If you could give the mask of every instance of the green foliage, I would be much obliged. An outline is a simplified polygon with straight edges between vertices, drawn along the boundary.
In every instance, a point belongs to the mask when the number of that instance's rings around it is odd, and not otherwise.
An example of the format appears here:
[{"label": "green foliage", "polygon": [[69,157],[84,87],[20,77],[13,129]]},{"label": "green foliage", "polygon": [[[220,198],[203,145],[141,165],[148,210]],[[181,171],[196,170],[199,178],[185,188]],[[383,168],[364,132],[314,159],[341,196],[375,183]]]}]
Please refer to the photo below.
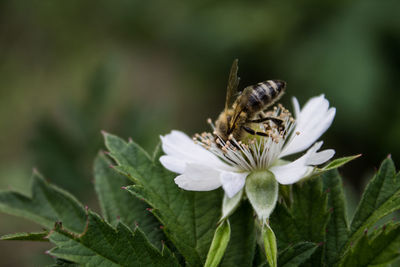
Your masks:
[{"label": "green foliage", "polygon": [[127,226],[122,223],[118,223],[115,229],[93,212],[89,212],[87,229],[80,235],[73,234],[63,229],[59,223],[49,237],[50,241],[58,246],[49,251],[51,255],[78,263],[90,266],[171,266],[178,266],[178,262],[166,247],[161,254],[156,248],[152,246],[143,233],[137,227],[133,233]]},{"label": "green foliage", "polygon": [[[271,224],[277,236],[279,251],[297,242],[309,241],[320,244],[320,248],[316,247],[312,252],[312,256],[303,265],[319,265],[323,263],[328,266],[335,266],[339,264],[346,266],[365,266],[369,264],[381,264],[386,263],[383,259],[393,260],[397,258],[399,249],[394,228],[388,226],[386,232],[382,231],[370,237],[365,236],[364,231],[372,226],[385,216],[400,209],[399,195],[400,183],[392,159],[386,159],[377,173],[367,186],[350,226],[347,218],[346,205],[341,178],[336,169],[325,172],[320,176],[292,186],[292,202],[288,203],[284,202],[278,204],[271,218]],[[370,258],[364,256],[372,249],[376,250]],[[387,251],[381,256],[382,251]]]},{"label": "green foliage", "polygon": [[[293,204],[291,209],[295,222],[297,231],[300,237],[299,241],[308,241],[317,243],[321,243],[325,241],[325,231],[327,223],[328,223],[329,215],[327,207],[327,197],[322,188],[322,182],[320,177],[307,181],[303,184],[299,183],[293,186]],[[321,255],[321,248],[318,248],[308,262],[308,266],[319,266],[323,261]]]},{"label": "green foliage", "polygon": [[51,265],[51,267],[77,267],[81,265],[65,260],[61,259],[60,259],[57,258],[55,264]]},{"label": "green foliage", "polygon": [[48,241],[47,237],[49,233],[48,231],[41,231],[43,232],[39,232],[21,233],[9,234],[1,236],[0,240],[14,240],[33,241],[46,242]]},{"label": "green foliage", "polygon": [[[310,179],[292,186],[292,201],[289,206],[285,203],[278,204],[271,218],[271,226],[277,236],[278,242],[278,247],[280,251],[294,244],[306,241],[315,244],[322,244],[325,240],[326,236],[326,227],[331,218],[329,212],[327,195],[323,189],[323,184],[322,180],[326,180],[331,174],[330,170],[321,176]],[[321,254],[321,249],[316,248],[310,251],[310,255],[316,251],[318,255],[313,257],[312,262],[318,265],[323,261]]]},{"label": "green foliage", "polygon": [[339,259],[340,252],[347,240],[349,235],[349,230],[345,200],[341,178],[337,170],[332,170],[322,176],[324,188],[324,191],[328,193],[328,207],[330,210],[330,216],[326,231],[324,251],[324,262],[329,265],[336,263]]},{"label": "green foliage", "polygon": [[315,243],[307,242],[300,242],[296,244],[287,248],[280,253],[278,258],[279,266],[283,266],[287,267],[292,266],[298,266],[308,260],[317,248],[317,246]]},{"label": "green foliage", "polygon": [[291,242],[302,241],[307,241],[319,243],[324,241],[325,230],[329,215],[327,208],[327,196],[323,191],[322,184],[322,180],[315,178],[293,185],[293,203],[290,210],[293,217],[300,240],[293,241]]},{"label": "green foliage", "polygon": [[[321,243],[325,241],[325,231],[329,216],[327,205],[327,197],[323,190],[322,180],[319,176],[299,183],[292,186],[292,196],[293,200],[289,208],[282,203],[278,205],[271,218],[271,227],[277,235],[279,250],[285,249],[290,244],[306,241],[316,243]],[[308,260],[308,264],[319,266],[322,262],[322,254],[321,249],[316,249],[314,255]]]},{"label": "green foliage", "polygon": [[173,180],[176,175],[166,170],[159,162],[160,152],[156,152],[153,159],[135,143],[131,142],[128,143],[115,136],[105,133],[105,141],[111,157],[119,164],[114,168],[128,176],[135,184],[127,188],[132,194],[139,198],[143,198],[152,208],[151,212],[157,217],[164,227],[164,231],[167,236],[173,243],[188,263],[193,266],[201,266],[205,261],[218,220],[220,216],[220,210],[215,207],[220,207],[222,200],[220,192],[216,191],[206,192],[191,192],[182,190],[177,187]]},{"label": "green foliage", "polygon": [[31,197],[25,196],[19,193],[13,192],[0,192],[0,211],[25,218],[36,222],[49,229],[51,229],[56,221],[62,221],[65,228],[76,233],[82,232],[85,226],[87,218],[83,205],[79,203],[77,199],[65,191],[45,181],[43,177],[35,170],[32,178]]},{"label": "green foliage", "polygon": [[165,236],[160,228],[160,224],[157,220],[148,210],[151,207],[143,201],[135,197],[124,189],[124,187],[132,183],[131,181],[111,168],[110,167],[112,163],[102,152],[97,157],[94,164],[95,182],[95,187],[103,215],[108,222],[114,226],[121,222],[132,228],[137,224],[140,228],[154,245],[160,248],[163,240],[165,240]]},{"label": "green foliage", "polygon": [[[48,253],[63,260],[57,260],[56,266],[74,266],[74,262],[90,266],[179,266],[178,261],[166,246],[162,246],[162,253],[153,245],[139,227],[135,227],[135,222],[142,223],[152,241],[161,247],[162,234],[159,230],[159,225],[153,216],[145,211],[145,204],[120,188],[124,185],[130,181],[109,168],[110,161],[101,153],[95,161],[95,183],[104,216],[109,222],[101,219],[99,215],[85,209],[81,203],[68,193],[48,183],[35,171],[32,178],[32,196],[28,197],[14,192],[0,192],[0,209],[4,212],[26,218],[43,225],[47,230],[37,233],[21,233],[3,236],[1,240],[19,240],[42,241],[49,240],[57,246]],[[130,227],[134,228],[133,232]],[[154,231],[155,227],[158,231]]]},{"label": "green foliage", "polygon": [[350,250],[342,260],[340,266],[346,267],[357,266],[372,266],[388,264],[399,258],[400,254],[400,224],[395,224],[391,223],[387,225],[369,235],[365,232],[357,243]]},{"label": "green foliage", "polygon": [[247,195],[239,202],[234,204],[234,212],[221,221],[222,191],[218,190],[207,192],[192,192],[179,189],[174,182],[175,175],[163,168],[158,159],[162,154],[159,146],[152,157],[132,141],[127,142],[115,136],[104,133],[108,153],[99,153],[94,164],[95,186],[103,217],[85,207],[72,195],[47,182],[35,171],[32,178],[31,197],[14,192],[0,192],[0,211],[15,215],[37,222],[45,228],[42,232],[20,233],[1,236],[1,240],[39,241],[49,241],[55,245],[48,253],[57,258],[55,266],[192,266],[300,266],[364,266],[389,264],[400,257],[400,224],[391,223],[369,234],[366,230],[377,224],[380,219],[400,208],[400,182],[393,161],[389,158],[385,160],[377,173],[367,186],[353,219],[349,224],[346,214],[346,203],[341,178],[336,168],[355,157],[349,157],[328,165],[320,175],[281,189],[281,195],[267,225],[261,226]]},{"label": "green foliage", "polygon": [[378,220],[400,208],[400,174],[395,174],[395,167],[393,162],[390,158],[386,158],[383,162],[378,172],[367,186],[360,202],[358,206],[350,227],[350,236],[343,250],[346,250],[359,238],[363,235],[363,232],[373,226]]}]

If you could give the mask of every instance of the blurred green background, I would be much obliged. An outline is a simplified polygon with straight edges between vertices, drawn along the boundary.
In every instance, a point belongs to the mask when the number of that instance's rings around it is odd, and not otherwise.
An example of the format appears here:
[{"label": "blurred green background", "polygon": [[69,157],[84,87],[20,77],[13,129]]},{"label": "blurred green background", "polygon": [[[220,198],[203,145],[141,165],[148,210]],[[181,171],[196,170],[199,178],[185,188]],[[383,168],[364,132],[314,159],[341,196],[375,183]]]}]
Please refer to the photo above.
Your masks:
[{"label": "blurred green background", "polygon": [[[100,130],[106,130],[126,138],[130,137],[148,150],[153,150],[161,135],[177,128],[191,134],[208,129],[206,118],[216,118],[224,105],[226,82],[233,58],[238,57],[242,87],[268,79],[282,79],[288,82],[287,94],[282,101],[289,108],[291,96],[296,96],[302,105],[310,97],[324,93],[337,112],[334,124],[324,136],[325,147],[337,149],[337,157],[362,153],[362,157],[341,169],[347,189],[355,199],[384,157],[391,153],[395,161],[400,163],[400,5],[400,1],[284,1],[181,1],[107,1],[103,0],[91,1],[25,1],[0,1],[0,189],[12,189],[29,192],[29,179],[32,167],[36,167],[51,181],[67,189],[92,208],[98,210],[92,186],[92,162],[98,150],[103,148]],[[51,245],[17,242],[0,242],[0,252],[4,266],[42,266],[53,260],[42,252]],[[39,226],[0,213],[0,235],[18,231],[41,230]]]}]

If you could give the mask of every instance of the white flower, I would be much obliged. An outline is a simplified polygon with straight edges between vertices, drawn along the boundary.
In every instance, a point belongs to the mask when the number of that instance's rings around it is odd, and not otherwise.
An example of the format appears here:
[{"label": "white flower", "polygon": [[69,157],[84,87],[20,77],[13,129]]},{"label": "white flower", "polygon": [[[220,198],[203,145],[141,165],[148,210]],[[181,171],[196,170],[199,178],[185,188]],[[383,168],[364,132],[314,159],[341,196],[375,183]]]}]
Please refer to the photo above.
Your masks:
[{"label": "white flower", "polygon": [[[205,133],[195,136],[195,142],[185,134],[179,131],[173,131],[165,136],[161,136],[162,147],[166,155],[160,158],[161,163],[168,169],[179,174],[175,179],[175,183],[180,187],[186,190],[199,191],[210,191],[222,186],[227,196],[232,199],[245,185],[247,176],[254,171],[267,170],[273,174],[276,181],[282,184],[293,184],[312,173],[315,165],[319,165],[329,160],[334,155],[335,151],[331,149],[318,152],[322,145],[322,141],[315,143],[318,138],[329,128],[335,116],[336,108],[329,108],[329,101],[323,95],[313,98],[308,101],[301,111],[297,99],[293,98],[295,121],[289,112],[281,106],[268,114],[281,118],[284,122],[284,131],[275,126],[260,124],[260,131],[268,131],[268,137],[257,137],[246,143],[231,138],[226,142],[218,137],[215,143],[215,136],[210,133]],[[282,161],[283,157],[300,152],[309,149],[305,154],[292,162]]]}]

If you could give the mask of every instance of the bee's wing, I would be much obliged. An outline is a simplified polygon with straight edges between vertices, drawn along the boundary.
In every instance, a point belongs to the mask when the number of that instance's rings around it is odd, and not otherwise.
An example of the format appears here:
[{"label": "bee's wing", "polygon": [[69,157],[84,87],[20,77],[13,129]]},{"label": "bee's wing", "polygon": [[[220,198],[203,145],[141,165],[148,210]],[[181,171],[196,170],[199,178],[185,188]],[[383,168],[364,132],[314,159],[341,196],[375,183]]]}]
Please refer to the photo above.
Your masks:
[{"label": "bee's wing", "polygon": [[[235,107],[232,117],[228,125],[229,125],[230,132],[233,127],[236,127],[234,126],[237,120],[243,111],[243,106],[239,104],[238,103]],[[252,91],[253,90],[253,86],[249,86],[245,88],[242,93],[243,94],[245,95],[248,94],[248,91]]]},{"label": "bee's wing", "polygon": [[229,78],[228,81],[226,97],[225,108],[225,110],[229,109],[233,103],[234,100],[236,95],[237,95],[237,90],[240,78],[237,76],[238,68],[238,59],[235,59],[233,62],[230,72]]}]

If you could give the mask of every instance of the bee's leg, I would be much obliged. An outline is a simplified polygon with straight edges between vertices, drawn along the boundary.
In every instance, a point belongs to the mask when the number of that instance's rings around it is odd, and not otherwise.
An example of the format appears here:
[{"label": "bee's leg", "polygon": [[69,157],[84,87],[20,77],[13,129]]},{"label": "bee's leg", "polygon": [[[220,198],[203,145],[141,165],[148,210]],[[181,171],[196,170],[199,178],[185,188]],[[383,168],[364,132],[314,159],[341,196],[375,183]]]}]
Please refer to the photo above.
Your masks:
[{"label": "bee's leg", "polygon": [[257,135],[267,137],[270,135],[266,134],[268,133],[255,131],[249,127],[245,126],[242,126],[243,129],[247,132],[252,135]]},{"label": "bee's leg", "polygon": [[253,120],[249,120],[246,122],[255,123],[261,123],[265,121],[269,121],[268,120],[273,122],[279,126],[283,123],[283,120],[275,117],[266,117],[262,118]]},{"label": "bee's leg", "polygon": [[263,112],[265,111],[261,111],[258,113],[258,117],[261,119],[264,119],[262,118],[267,117],[265,113]]}]

